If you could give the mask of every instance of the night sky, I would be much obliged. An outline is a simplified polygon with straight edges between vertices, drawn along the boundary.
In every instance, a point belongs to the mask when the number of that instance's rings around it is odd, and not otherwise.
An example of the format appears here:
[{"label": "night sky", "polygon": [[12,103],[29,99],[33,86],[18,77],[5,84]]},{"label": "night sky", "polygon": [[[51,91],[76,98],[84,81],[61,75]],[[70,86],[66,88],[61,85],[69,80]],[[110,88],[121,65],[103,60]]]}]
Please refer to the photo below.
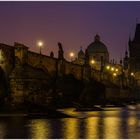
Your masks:
[{"label": "night sky", "polygon": [[60,2],[51,2],[47,1],[43,2],[4,2],[0,1],[0,42],[6,44],[13,45],[15,41],[30,47],[30,50],[34,51],[39,52],[36,44],[38,40],[42,40],[44,43],[43,54],[49,55],[50,51],[54,51],[56,57],[58,48],[57,42],[61,42],[63,44],[63,48],[65,52],[65,57],[68,58],[68,53],[73,50],[76,54],[80,50],[80,46],[82,46],[83,50],[94,40],[94,36],[98,33],[101,37],[101,41],[107,46],[110,54],[110,57],[119,60],[121,55],[122,55],[127,47],[129,36],[133,38],[136,24],[136,18],[138,18],[137,22],[140,22],[140,2],[105,2],[97,2],[93,1],[87,2],[82,1],[76,2],[68,2],[64,1]]}]

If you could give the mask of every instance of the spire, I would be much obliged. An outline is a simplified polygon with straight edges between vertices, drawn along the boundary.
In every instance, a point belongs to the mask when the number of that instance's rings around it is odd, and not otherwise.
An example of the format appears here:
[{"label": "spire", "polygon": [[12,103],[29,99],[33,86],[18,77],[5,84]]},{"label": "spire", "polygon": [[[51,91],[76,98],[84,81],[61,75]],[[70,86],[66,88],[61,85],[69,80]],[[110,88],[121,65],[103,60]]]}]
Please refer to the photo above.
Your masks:
[{"label": "spire", "polygon": [[129,42],[131,42],[131,33],[129,36]]},{"label": "spire", "polygon": [[120,59],[120,63],[122,66],[122,55],[121,53]]},{"label": "spire", "polygon": [[78,59],[84,59],[85,55],[82,49],[82,45],[80,48],[80,51],[78,53]]},{"label": "spire", "polygon": [[125,54],[125,58],[128,58],[128,53],[126,49]]},{"label": "spire", "polygon": [[100,37],[97,33],[94,39],[94,41],[99,42],[100,41]]},{"label": "spire", "polygon": [[137,43],[140,43],[140,23],[137,23],[136,26],[135,34],[134,39],[133,41]]},{"label": "spire", "polygon": [[126,44],[125,56],[127,59],[128,57],[128,53],[127,46]]}]

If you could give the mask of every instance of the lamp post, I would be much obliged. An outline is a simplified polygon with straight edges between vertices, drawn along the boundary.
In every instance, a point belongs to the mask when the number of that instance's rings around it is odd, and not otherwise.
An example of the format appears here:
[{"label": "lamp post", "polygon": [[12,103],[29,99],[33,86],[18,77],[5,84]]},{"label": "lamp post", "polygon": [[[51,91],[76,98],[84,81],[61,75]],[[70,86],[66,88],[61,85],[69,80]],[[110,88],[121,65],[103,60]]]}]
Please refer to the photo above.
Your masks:
[{"label": "lamp post", "polygon": [[134,72],[131,72],[130,75],[130,81],[132,88],[134,85],[134,80],[135,76]]},{"label": "lamp post", "polygon": [[93,69],[95,64],[95,60],[93,59],[90,60],[91,73],[91,77],[94,78],[94,69]]},{"label": "lamp post", "polygon": [[69,57],[70,55],[71,63],[75,55],[73,52],[70,52]]},{"label": "lamp post", "polygon": [[40,54],[41,54],[41,50],[43,47],[43,43],[44,42],[40,41],[37,43],[40,50]]},{"label": "lamp post", "polygon": [[108,66],[107,64],[106,69],[109,70],[110,68],[109,64]]},{"label": "lamp post", "polygon": [[90,65],[92,69],[93,69],[93,68],[95,64],[95,60],[93,59],[90,60]]},{"label": "lamp post", "polygon": [[90,62],[91,65],[94,65],[95,64],[95,60],[92,59]]}]

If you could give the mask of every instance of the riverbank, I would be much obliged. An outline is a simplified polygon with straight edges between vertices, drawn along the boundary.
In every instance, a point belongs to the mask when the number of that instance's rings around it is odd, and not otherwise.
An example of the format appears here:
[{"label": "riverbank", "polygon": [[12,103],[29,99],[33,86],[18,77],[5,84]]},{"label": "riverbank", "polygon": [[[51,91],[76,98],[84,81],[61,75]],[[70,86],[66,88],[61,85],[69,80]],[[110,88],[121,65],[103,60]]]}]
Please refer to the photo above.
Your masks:
[{"label": "riverbank", "polygon": [[72,117],[68,115],[58,111],[54,108],[49,108],[41,106],[28,104],[28,105],[13,106],[5,105],[1,106],[0,109],[0,117],[16,116],[34,117],[39,117],[54,118],[61,118]]}]

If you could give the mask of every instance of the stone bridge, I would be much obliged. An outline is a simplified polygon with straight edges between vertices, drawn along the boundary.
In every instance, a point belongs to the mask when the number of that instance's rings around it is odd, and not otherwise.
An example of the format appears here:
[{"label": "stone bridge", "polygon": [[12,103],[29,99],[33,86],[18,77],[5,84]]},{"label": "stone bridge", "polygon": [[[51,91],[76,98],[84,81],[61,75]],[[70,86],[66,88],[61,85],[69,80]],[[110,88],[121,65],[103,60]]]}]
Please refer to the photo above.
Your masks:
[{"label": "stone bridge", "polygon": [[[45,100],[46,102],[46,92],[52,94],[52,91],[50,91],[50,87],[54,84],[52,80],[50,79],[55,79],[56,76],[60,76],[72,74],[77,80],[87,80],[87,81],[91,79],[103,80],[107,81],[110,77],[106,74],[94,70],[88,65],[80,65],[69,62],[62,57],[61,58],[58,54],[58,58],[54,58],[53,56],[48,56],[37,53],[30,51],[28,47],[24,45],[19,43],[15,43],[14,46],[10,46],[5,44],[0,44],[0,67],[4,74],[5,80],[6,81],[5,86],[9,87],[7,92],[11,93],[10,94],[10,100],[13,102],[20,102],[18,103],[24,102],[30,100],[37,102]],[[1,95],[4,93],[0,93]],[[4,89],[3,92],[5,92]]]}]

